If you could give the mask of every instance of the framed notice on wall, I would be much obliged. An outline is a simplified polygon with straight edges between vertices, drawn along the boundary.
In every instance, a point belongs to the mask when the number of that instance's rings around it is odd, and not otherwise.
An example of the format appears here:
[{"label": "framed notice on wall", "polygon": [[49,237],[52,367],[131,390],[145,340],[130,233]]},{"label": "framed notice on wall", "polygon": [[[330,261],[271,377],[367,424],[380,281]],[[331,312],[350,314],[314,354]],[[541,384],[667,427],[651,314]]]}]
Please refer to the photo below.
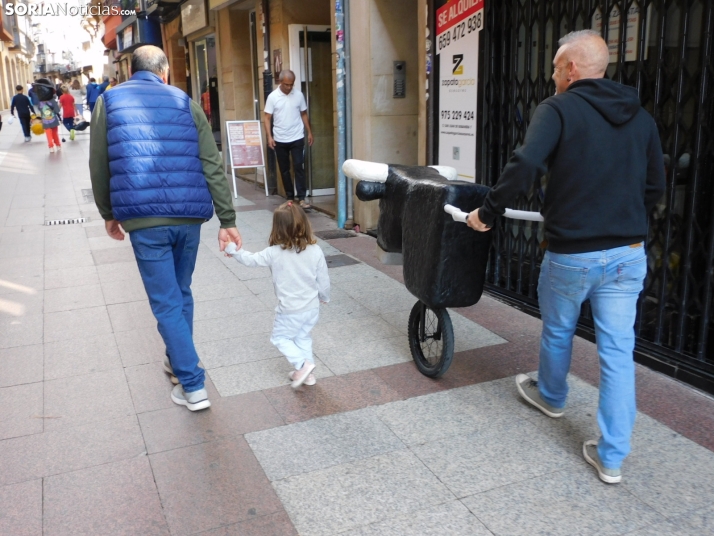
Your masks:
[{"label": "framed notice on wall", "polygon": [[484,0],[452,0],[437,10],[436,21],[436,46],[439,57],[439,111],[438,160],[439,165],[452,166],[458,171],[458,179],[475,182],[477,121],[477,99],[479,56],[479,34],[484,25]]},{"label": "framed notice on wall", "polygon": [[[256,183],[257,181],[257,169],[265,167],[260,121],[256,120],[249,121],[226,121],[226,128],[229,150],[230,166],[232,170],[233,185],[234,189],[234,196],[237,197],[235,174],[233,170],[247,168],[256,168]],[[266,195],[268,195],[267,182],[264,180]]]}]

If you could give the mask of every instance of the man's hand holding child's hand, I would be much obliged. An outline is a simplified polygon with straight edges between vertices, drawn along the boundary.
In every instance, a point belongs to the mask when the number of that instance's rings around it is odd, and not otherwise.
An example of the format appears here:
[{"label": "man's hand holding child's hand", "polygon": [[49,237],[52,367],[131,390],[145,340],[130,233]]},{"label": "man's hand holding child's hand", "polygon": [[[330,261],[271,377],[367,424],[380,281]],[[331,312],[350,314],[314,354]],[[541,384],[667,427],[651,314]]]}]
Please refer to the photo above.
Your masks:
[{"label": "man's hand holding child's hand", "polygon": [[226,256],[231,256],[237,253],[238,249],[235,243],[231,242],[229,242],[226,246],[224,252],[228,255]]}]

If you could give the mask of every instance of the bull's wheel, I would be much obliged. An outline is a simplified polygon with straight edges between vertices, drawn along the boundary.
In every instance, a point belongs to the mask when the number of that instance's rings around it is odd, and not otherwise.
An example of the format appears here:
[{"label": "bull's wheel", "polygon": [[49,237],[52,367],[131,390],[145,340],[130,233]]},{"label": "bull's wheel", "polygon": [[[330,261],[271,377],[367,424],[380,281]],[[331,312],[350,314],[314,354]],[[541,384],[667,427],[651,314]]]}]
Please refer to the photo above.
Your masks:
[{"label": "bull's wheel", "polygon": [[429,377],[437,378],[443,375],[448,369],[453,359],[454,347],[454,339],[452,323],[447,310],[442,308],[432,309],[419,300],[412,309],[408,323],[408,334],[411,353],[417,367],[421,373]]}]

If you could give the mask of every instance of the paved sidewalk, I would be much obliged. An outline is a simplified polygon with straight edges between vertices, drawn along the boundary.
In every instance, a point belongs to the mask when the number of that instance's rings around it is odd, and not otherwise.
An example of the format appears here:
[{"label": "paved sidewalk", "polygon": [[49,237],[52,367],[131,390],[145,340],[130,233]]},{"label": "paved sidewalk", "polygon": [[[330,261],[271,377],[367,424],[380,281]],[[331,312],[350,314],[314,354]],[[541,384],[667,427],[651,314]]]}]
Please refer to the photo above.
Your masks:
[{"label": "paved sidewalk", "polygon": [[[624,465],[622,485],[604,486],[579,454],[583,440],[596,438],[597,355],[593,344],[577,338],[574,351],[572,392],[564,419],[551,420],[519,401],[512,376],[537,369],[539,321],[486,296],[474,307],[452,311],[457,351],[451,369],[437,382],[419,374],[410,360],[405,321],[415,299],[403,288],[400,268],[380,266],[374,255],[374,239],[365,236],[319,241],[331,263],[333,301],[323,308],[314,335],[318,385],[292,390],[287,377],[290,367],[269,342],[275,300],[267,269],[247,269],[217,252],[217,220],[204,225],[193,287],[196,300],[195,341],[207,373],[212,409],[194,414],[170,402],[170,383],[161,366],[163,351],[129,244],[108,239],[92,199],[87,167],[88,135],[65,144],[60,154],[50,155],[42,137],[23,144],[18,123],[0,130],[0,409],[0,534],[13,535],[360,535],[367,536],[588,534],[597,535],[697,535],[714,533],[714,399],[642,367],[637,367],[639,411],[631,456]],[[280,201],[241,181],[236,204],[245,247],[256,250],[266,245],[272,210]],[[316,231],[335,229],[333,220],[315,212],[310,216]],[[44,226],[45,220],[88,217],[81,225]]]}]

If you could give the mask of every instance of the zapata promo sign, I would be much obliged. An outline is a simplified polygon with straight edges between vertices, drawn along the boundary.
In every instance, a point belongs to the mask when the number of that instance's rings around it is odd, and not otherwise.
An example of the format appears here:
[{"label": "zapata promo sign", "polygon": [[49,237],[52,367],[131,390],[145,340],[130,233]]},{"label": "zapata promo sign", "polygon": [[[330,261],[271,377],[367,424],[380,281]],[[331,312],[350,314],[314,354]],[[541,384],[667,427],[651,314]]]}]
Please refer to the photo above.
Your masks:
[{"label": "zapata promo sign", "polygon": [[479,43],[479,33],[484,24],[484,0],[452,0],[437,10],[436,21],[436,53],[440,56],[439,85],[439,147],[438,164],[456,168],[460,180],[475,182],[476,152],[476,119]]}]

